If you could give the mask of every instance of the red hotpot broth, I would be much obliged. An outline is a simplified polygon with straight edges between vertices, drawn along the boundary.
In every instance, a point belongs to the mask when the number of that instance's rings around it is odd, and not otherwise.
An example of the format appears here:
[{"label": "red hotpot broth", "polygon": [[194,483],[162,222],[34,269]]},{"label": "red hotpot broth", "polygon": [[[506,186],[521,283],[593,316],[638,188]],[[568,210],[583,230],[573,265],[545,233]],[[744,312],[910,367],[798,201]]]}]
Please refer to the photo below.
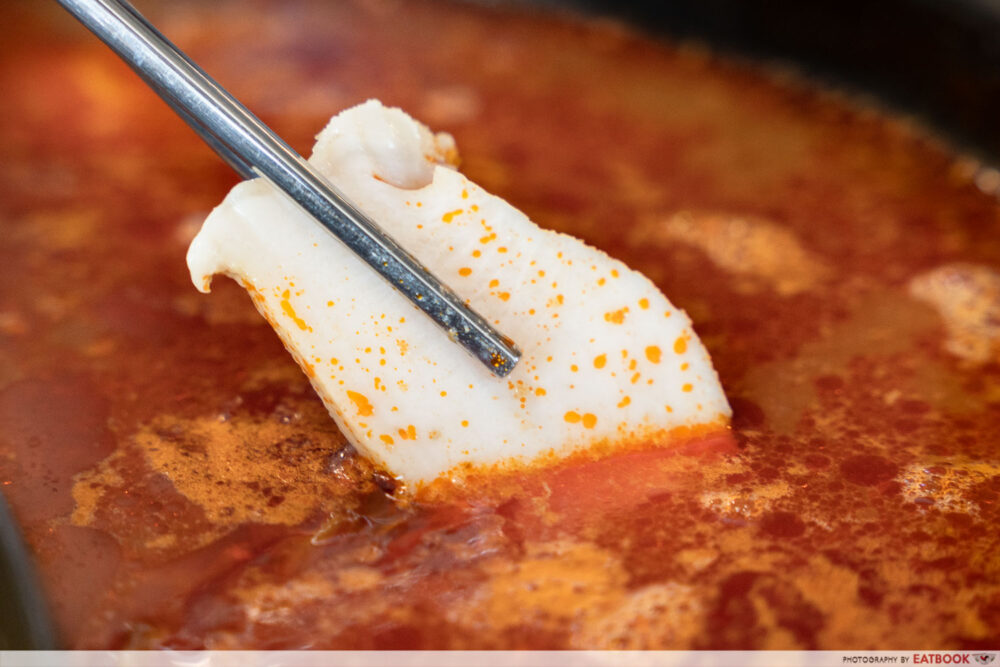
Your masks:
[{"label": "red hotpot broth", "polygon": [[55,10],[0,10],[8,26],[0,72],[7,95],[0,133],[0,267],[0,480],[29,541],[66,646],[80,648],[994,648],[1000,640],[1000,443],[1000,366],[996,362],[1000,204],[988,191],[991,175],[912,125],[780,73],[643,38],[617,25],[448,3],[296,2],[247,8],[246,3],[165,3],[148,11],[164,31],[301,151],[339,109],[375,96],[456,137],[466,175],[519,207],[542,225],[578,236],[645,273],[692,318],[716,365],[735,412],[731,432],[645,447],[600,461],[579,459],[515,477],[473,479],[458,493],[402,499],[393,480],[356,455],[241,288],[221,279],[208,298],[193,290],[184,262],[187,241],[236,178],[124,65]]}]

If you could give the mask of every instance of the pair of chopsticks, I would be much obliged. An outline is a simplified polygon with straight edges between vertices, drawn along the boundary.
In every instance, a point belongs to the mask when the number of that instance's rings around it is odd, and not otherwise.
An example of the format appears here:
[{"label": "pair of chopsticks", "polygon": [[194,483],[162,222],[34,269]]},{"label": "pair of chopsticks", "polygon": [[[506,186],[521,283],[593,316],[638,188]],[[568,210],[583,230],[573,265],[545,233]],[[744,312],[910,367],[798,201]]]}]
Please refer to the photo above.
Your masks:
[{"label": "pair of chopsticks", "polygon": [[122,58],[162,98],[243,178],[264,177],[297,203],[448,333],[449,337],[463,346],[500,378],[509,374],[521,355],[514,342],[496,330],[372,221],[280,138],[167,39],[131,5],[123,0],[56,0]]}]

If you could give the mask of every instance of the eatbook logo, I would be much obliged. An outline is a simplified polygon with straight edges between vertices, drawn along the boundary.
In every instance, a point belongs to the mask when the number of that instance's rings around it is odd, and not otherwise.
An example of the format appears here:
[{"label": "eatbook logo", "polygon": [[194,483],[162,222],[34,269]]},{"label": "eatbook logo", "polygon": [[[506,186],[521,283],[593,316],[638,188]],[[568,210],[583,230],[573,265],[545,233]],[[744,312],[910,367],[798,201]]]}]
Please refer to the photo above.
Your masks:
[{"label": "eatbook logo", "polygon": [[992,664],[995,660],[997,654],[991,653],[981,653],[977,654],[974,654],[973,657],[976,663],[982,665],[987,665]]}]

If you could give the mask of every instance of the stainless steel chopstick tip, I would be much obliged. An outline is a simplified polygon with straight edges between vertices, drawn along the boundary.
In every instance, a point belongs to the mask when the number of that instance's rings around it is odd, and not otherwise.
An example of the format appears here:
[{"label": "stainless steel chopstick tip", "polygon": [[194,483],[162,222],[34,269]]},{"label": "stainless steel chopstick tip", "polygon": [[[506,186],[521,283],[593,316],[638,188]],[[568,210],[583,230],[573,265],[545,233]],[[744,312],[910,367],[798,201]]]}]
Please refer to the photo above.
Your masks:
[{"label": "stainless steel chopstick tip", "polygon": [[298,204],[443,329],[453,341],[465,348],[495,375],[502,378],[512,372],[521,354],[514,342],[493,327],[348,200],[293,149],[167,39],[131,5],[123,0],[56,0],[131,66],[206,142],[244,178],[251,173],[266,178]]}]

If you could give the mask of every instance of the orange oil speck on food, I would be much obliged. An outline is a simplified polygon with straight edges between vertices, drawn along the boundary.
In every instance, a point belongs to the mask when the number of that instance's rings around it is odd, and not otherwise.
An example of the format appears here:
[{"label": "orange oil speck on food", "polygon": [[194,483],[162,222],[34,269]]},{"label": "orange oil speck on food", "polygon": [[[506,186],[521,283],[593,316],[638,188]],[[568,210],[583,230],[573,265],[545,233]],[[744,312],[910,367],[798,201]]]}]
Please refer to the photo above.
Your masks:
[{"label": "orange oil speck on food", "polygon": [[463,267],[458,270],[459,275],[465,277],[471,275],[472,271],[472,269],[467,267]]},{"label": "orange oil speck on food", "polygon": [[680,354],[684,354],[687,349],[687,344],[686,340],[684,336],[679,336],[675,341],[673,347],[675,353]]},{"label": "orange oil speck on food", "polygon": [[611,276],[615,278],[619,277],[619,274],[617,270],[616,269],[612,269],[610,273],[611,273]]},{"label": "orange oil speck on food", "polygon": [[494,288],[498,286],[499,285],[499,281],[498,279],[495,279],[491,280],[489,284],[488,283],[489,288]]},{"label": "orange oil speck on food", "polygon": [[680,370],[685,371],[689,369],[690,365],[689,363],[685,362],[680,366]]},{"label": "orange oil speck on food", "polygon": [[546,390],[542,388],[536,388],[535,391],[535,395],[538,396],[545,396],[546,394]]},{"label": "orange oil speck on food", "polygon": [[630,396],[626,396],[622,398],[622,399],[617,405],[618,408],[623,408],[627,406],[631,403]]},{"label": "orange oil speck on food", "polygon": [[508,251],[509,250],[505,247],[498,247],[497,252],[500,253],[507,253]]},{"label": "orange oil speck on food", "polygon": [[463,427],[468,427],[469,423],[468,420],[463,420],[462,419],[461,424]]},{"label": "orange oil speck on food", "polygon": [[299,317],[289,301],[290,295],[289,290],[285,290],[282,295],[282,300],[280,301],[280,305],[285,314],[289,316],[301,330],[311,330],[307,323]]},{"label": "orange oil speck on food", "polygon": [[581,415],[574,411],[567,411],[564,415],[564,420],[568,423],[574,424],[579,423],[582,419]]},{"label": "orange oil speck on food", "polygon": [[347,394],[348,398],[354,403],[358,411],[358,416],[366,417],[373,415],[373,407],[365,395],[348,389]]},{"label": "orange oil speck on food", "polygon": [[622,324],[628,311],[627,307],[614,311],[606,312],[603,318],[607,321],[614,324]]},{"label": "orange oil speck on food", "polygon": [[606,283],[606,279],[602,277],[597,280],[597,284],[599,285],[603,285]]},{"label": "orange oil speck on food", "polygon": [[641,374],[637,372],[630,379],[631,384],[636,384],[640,378]]},{"label": "orange oil speck on food", "polygon": [[646,298],[641,298],[638,302],[639,307],[642,309],[648,309],[649,307],[649,300]]},{"label": "orange oil speck on food", "polygon": [[403,440],[415,440],[417,436],[415,427],[411,424],[412,425],[408,425],[406,429],[398,429],[398,433]]},{"label": "orange oil speck on food", "polygon": [[468,197],[468,191],[465,189],[463,189],[462,194],[463,195],[461,195],[463,199],[467,199]]},{"label": "orange oil speck on food", "polygon": [[441,391],[440,394],[440,396],[444,397],[447,396],[447,391]]},{"label": "orange oil speck on food", "polygon": [[459,215],[463,213],[463,209],[457,209],[446,213],[442,215],[442,221],[446,223],[451,223],[455,216]]},{"label": "orange oil speck on food", "polygon": [[603,368],[606,364],[607,359],[605,354],[601,354],[596,357],[593,362],[595,368],[599,369]]},{"label": "orange oil speck on food", "polygon": [[498,299],[499,297],[502,301],[506,301],[509,300],[510,296],[511,295],[507,292],[502,292],[498,294]]},{"label": "orange oil speck on food", "polygon": [[[254,301],[262,302],[264,299],[263,295],[252,284],[247,281],[243,280],[241,283],[242,287],[249,293]],[[208,278],[205,278],[206,282],[208,281]]]},{"label": "orange oil speck on food", "polygon": [[390,435],[386,434],[383,434],[379,436],[383,443],[390,445],[394,444],[394,440],[393,439]]},{"label": "orange oil speck on food", "polygon": [[575,364],[571,364],[570,369],[573,372],[577,372],[579,369],[577,365]]},{"label": "orange oil speck on food", "polygon": [[690,383],[685,383],[682,387],[682,391],[685,392],[691,392],[693,389],[693,385]]},{"label": "orange oil speck on food", "polygon": [[597,422],[597,416],[591,413],[587,413],[583,415],[582,420],[583,426],[588,429],[593,429]]},{"label": "orange oil speck on food", "polygon": [[654,345],[646,347],[645,352],[646,358],[651,362],[655,364],[660,363],[661,355],[661,349],[657,346]]}]

